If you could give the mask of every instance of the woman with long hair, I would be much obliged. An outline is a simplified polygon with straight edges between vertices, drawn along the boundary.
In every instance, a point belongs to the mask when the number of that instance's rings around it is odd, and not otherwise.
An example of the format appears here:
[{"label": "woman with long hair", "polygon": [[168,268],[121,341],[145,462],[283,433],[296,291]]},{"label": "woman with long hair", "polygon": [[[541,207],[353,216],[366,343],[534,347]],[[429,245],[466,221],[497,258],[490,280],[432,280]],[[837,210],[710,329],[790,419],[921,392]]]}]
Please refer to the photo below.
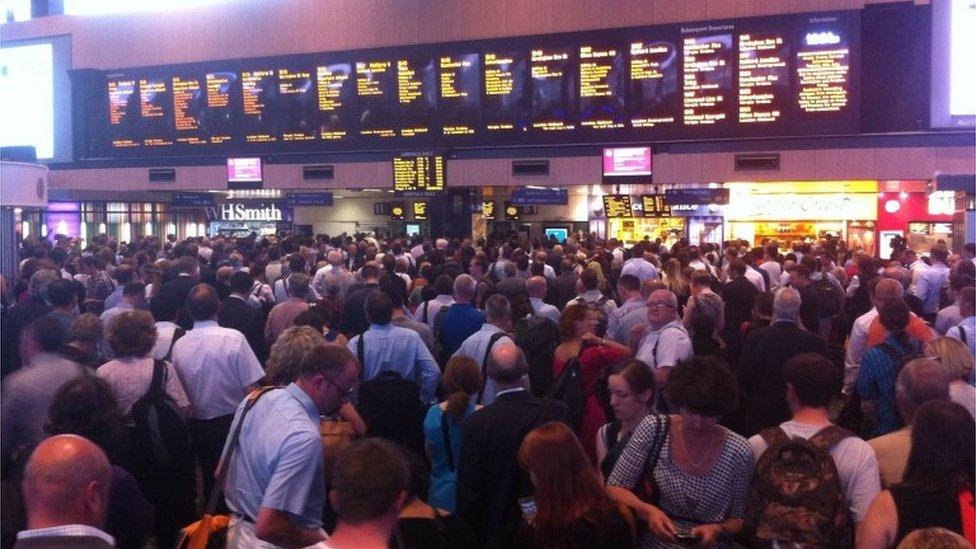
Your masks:
[{"label": "woman with long hair", "polygon": [[924,349],[926,356],[938,358],[946,374],[949,384],[949,390],[950,400],[963,406],[976,419],[976,389],[968,383],[974,368],[974,359],[965,343],[951,337],[943,337],[925,343]]},{"label": "woman with long hair", "polygon": [[596,313],[589,305],[573,304],[566,307],[561,314],[558,326],[561,343],[555,350],[553,357],[553,380],[557,379],[572,361],[578,360],[584,394],[587,395],[578,433],[587,453],[591,458],[595,458],[595,444],[597,431],[606,421],[605,403],[600,403],[597,384],[601,381],[607,368],[632,356],[631,349],[614,341],[598,337],[595,332],[598,321]]},{"label": "woman with long hair", "polygon": [[976,432],[973,419],[963,407],[951,402],[937,400],[928,402],[919,408],[915,416],[912,431],[912,444],[903,481],[890,489],[880,492],[869,507],[866,517],[857,529],[857,547],[867,549],[894,547],[913,530],[931,527],[941,527],[963,535],[963,515],[972,516],[976,511],[973,507],[974,473],[976,462],[974,455]]},{"label": "woman with long hair", "polygon": [[684,307],[690,295],[690,286],[689,282],[684,276],[681,264],[677,259],[673,258],[667,260],[663,266],[662,279],[669,290],[678,298],[679,306],[679,310]]},{"label": "woman with long hair", "polygon": [[458,460],[460,453],[460,439],[461,423],[477,409],[472,397],[478,393],[483,382],[479,365],[472,359],[462,356],[455,356],[448,360],[441,382],[446,399],[437,405],[430,408],[424,422],[424,429],[427,452],[431,461],[430,484],[427,501],[429,505],[452,512],[456,509],[457,476]]},{"label": "woman with long hair", "polygon": [[647,415],[651,414],[655,399],[656,385],[653,373],[644,362],[637,360],[630,360],[614,366],[608,378],[608,387],[610,399],[610,406],[613,411],[614,418],[598,430],[596,441],[596,463],[603,478],[608,477],[627,444],[634,429]]},{"label": "woman with long hair", "polygon": [[524,524],[516,538],[515,547],[565,549],[574,548],[633,548],[633,530],[621,508],[609,499],[599,479],[599,475],[585,454],[579,440],[567,426],[558,422],[547,422],[531,431],[522,441],[517,455],[519,464],[528,474],[535,488],[533,499],[535,512],[531,512],[532,505],[527,502],[523,507]]}]

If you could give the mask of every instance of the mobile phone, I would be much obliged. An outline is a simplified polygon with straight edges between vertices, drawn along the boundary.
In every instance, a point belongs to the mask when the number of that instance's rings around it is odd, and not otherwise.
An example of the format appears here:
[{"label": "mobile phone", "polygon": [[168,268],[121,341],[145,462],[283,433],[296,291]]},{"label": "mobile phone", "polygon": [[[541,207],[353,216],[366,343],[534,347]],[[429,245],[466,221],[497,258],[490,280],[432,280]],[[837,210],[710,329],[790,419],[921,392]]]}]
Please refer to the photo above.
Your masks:
[{"label": "mobile phone", "polygon": [[523,517],[527,522],[535,517],[537,509],[535,500],[531,497],[523,497],[518,500],[519,505]]},{"label": "mobile phone", "polygon": [[679,543],[683,545],[687,545],[691,546],[700,543],[702,539],[700,535],[694,535],[687,531],[682,531],[684,532],[679,532],[675,535],[676,539]]}]

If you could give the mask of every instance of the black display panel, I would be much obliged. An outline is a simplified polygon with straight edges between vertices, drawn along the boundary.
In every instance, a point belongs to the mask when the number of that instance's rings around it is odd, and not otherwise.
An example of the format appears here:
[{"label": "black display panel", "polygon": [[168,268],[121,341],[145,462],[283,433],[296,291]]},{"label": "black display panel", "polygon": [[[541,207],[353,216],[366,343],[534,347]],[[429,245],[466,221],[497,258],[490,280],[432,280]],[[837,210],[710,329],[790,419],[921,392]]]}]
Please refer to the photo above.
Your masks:
[{"label": "black display panel", "polygon": [[[106,98],[101,105],[80,105],[104,124],[90,126],[83,150],[93,158],[125,158],[177,156],[191,152],[196,156],[224,156],[317,151],[390,151],[407,148],[484,147],[590,143],[643,143],[666,140],[856,133],[860,131],[860,11],[790,15],[448,43],[143,68],[107,72],[97,91]],[[92,95],[81,89],[78,99]]]},{"label": "black display panel", "polygon": [[445,168],[445,161],[444,156],[425,153],[398,156],[393,159],[394,190],[404,192],[429,191],[440,191],[444,189],[446,181]]}]

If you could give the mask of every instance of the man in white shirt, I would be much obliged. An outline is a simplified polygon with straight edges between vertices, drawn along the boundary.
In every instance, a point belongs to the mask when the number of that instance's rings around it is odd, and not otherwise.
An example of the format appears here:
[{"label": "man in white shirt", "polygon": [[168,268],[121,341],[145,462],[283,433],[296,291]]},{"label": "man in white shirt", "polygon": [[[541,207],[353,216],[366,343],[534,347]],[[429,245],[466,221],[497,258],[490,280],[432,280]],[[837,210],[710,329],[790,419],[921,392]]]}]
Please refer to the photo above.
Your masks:
[{"label": "man in white shirt", "polygon": [[646,327],[637,325],[634,330],[637,336],[636,345],[635,358],[644,362],[653,370],[659,387],[665,387],[669,373],[679,361],[692,356],[692,343],[677,313],[678,302],[675,295],[670,290],[655,290],[647,301],[647,316],[649,323]]},{"label": "man in white shirt", "polygon": [[228,434],[237,406],[264,376],[264,371],[244,335],[236,330],[219,326],[216,319],[221,304],[216,293],[209,285],[199,284],[191,289],[187,299],[186,308],[194,322],[193,328],[175,343],[172,352],[172,361],[191,403],[189,426],[193,437],[194,449],[203,473],[204,487],[204,501],[208,498],[214,482],[214,472]]},{"label": "man in white shirt", "polygon": [[779,286],[782,274],[782,266],[775,260],[778,253],[776,246],[771,245],[764,248],[764,262],[758,266],[769,275],[770,285],[769,291],[775,291]]},{"label": "man in white shirt", "polygon": [[543,299],[547,293],[548,287],[545,277],[535,276],[528,279],[525,284],[527,294],[528,294],[533,310],[536,314],[549,318],[558,324],[560,315],[560,311],[555,306],[545,303]]},{"label": "man in white shirt", "polygon": [[962,319],[957,302],[959,294],[964,288],[973,286],[973,279],[965,275],[955,274],[949,276],[950,296],[954,302],[952,304],[939,310],[933,327],[939,335],[946,335],[950,328],[958,324]]},{"label": "man in white shirt", "polygon": [[606,337],[626,345],[629,334],[621,330],[621,320],[632,311],[639,310],[646,310],[646,301],[641,293],[641,281],[634,275],[627,274],[620,277],[617,283],[617,292],[621,302],[620,306],[611,311],[607,323]]},{"label": "man in white shirt", "polygon": [[960,315],[964,318],[957,325],[949,329],[946,335],[959,340],[966,344],[971,355],[976,355],[976,302],[976,289],[970,287],[961,291],[958,298],[957,303],[959,307]]},{"label": "man in white shirt", "polygon": [[342,252],[338,250],[332,250],[327,255],[327,260],[329,264],[323,267],[316,272],[312,281],[312,286],[319,295],[328,295],[332,292],[341,297],[345,297],[347,291],[355,282],[355,276],[350,272],[346,268],[343,261]]},{"label": "man in white shirt", "polygon": [[115,546],[114,538],[102,530],[107,514],[112,477],[111,466],[104,452],[91,441],[76,435],[57,435],[44,440],[33,451],[25,467],[22,488],[28,529],[18,533],[15,548],[44,547],[80,547],[92,549],[110,548]]},{"label": "man in white shirt", "polygon": [[150,311],[156,322],[157,338],[152,351],[153,359],[171,361],[172,350],[176,340],[187,332],[176,323],[180,307],[174,300],[157,296],[150,301]]},{"label": "man in white shirt", "polygon": [[767,290],[765,279],[762,274],[754,264],[752,258],[751,254],[746,254],[743,259],[747,266],[745,276],[747,280],[755,285],[757,289],[760,293],[766,292]]},{"label": "man in white shirt", "polygon": [[922,301],[924,314],[923,318],[930,323],[934,322],[936,314],[938,310],[941,290],[947,283],[950,271],[946,263],[948,256],[948,252],[945,248],[933,247],[930,253],[931,265],[926,269],[918,274],[913,294]]},{"label": "man in white shirt", "polygon": [[869,291],[871,284],[877,284],[871,293],[872,309],[859,317],[854,321],[847,345],[843,383],[843,394],[851,395],[859,370],[860,363],[867,348],[868,331],[872,322],[878,315],[878,306],[888,300],[902,298],[904,290],[902,286],[896,279],[875,279],[869,282]]},{"label": "man in white shirt", "polygon": [[[786,398],[792,414],[792,420],[780,424],[779,428],[788,438],[799,437],[810,439],[826,428],[833,427],[829,419],[828,408],[836,392],[839,381],[836,369],[827,359],[817,353],[805,353],[794,357],[787,361],[783,368],[783,377],[786,384]],[[854,436],[842,439],[828,448],[836,467],[844,497],[855,525],[863,521],[870,503],[880,491],[880,480],[878,463],[873,449],[863,440]],[[760,459],[768,448],[767,442],[760,433],[749,439],[756,461]]]},{"label": "man in white shirt", "polygon": [[543,263],[543,276],[548,280],[556,279],[556,273],[552,266],[547,263],[548,255],[545,251],[540,250],[534,253],[534,259],[530,263],[530,272],[531,270],[531,264],[538,263]]},{"label": "man in white shirt", "polygon": [[631,257],[624,262],[621,271],[621,276],[631,274],[635,276],[642,282],[648,279],[658,279],[658,273],[656,267],[644,258],[644,248],[642,244],[638,243],[631,248]]},{"label": "man in white shirt", "polygon": [[[467,357],[476,362],[481,369],[483,378],[483,386],[477,397],[477,403],[487,405],[494,402],[498,388],[494,381],[486,373],[488,354],[497,343],[504,341],[510,344],[514,344],[513,340],[507,335],[507,331],[510,327],[510,304],[507,298],[500,294],[495,294],[486,300],[486,321],[480,330],[468,337],[453,355]],[[523,378],[523,385],[528,388],[528,375]]]}]

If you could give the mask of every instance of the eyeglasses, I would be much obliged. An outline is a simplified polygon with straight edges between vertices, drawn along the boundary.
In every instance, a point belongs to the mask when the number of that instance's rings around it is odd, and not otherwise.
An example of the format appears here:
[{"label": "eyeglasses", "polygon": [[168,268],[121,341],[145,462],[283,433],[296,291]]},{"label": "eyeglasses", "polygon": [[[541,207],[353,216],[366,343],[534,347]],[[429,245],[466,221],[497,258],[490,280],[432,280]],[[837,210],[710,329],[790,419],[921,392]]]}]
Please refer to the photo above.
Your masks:
[{"label": "eyeglasses", "polygon": [[667,308],[674,308],[674,305],[668,302],[656,301],[647,301],[647,307],[650,308],[664,307]]},{"label": "eyeglasses", "polygon": [[349,389],[343,389],[336,383],[327,375],[323,371],[322,375],[326,381],[342,394],[348,399],[353,399],[355,394],[356,384],[355,382]]}]

